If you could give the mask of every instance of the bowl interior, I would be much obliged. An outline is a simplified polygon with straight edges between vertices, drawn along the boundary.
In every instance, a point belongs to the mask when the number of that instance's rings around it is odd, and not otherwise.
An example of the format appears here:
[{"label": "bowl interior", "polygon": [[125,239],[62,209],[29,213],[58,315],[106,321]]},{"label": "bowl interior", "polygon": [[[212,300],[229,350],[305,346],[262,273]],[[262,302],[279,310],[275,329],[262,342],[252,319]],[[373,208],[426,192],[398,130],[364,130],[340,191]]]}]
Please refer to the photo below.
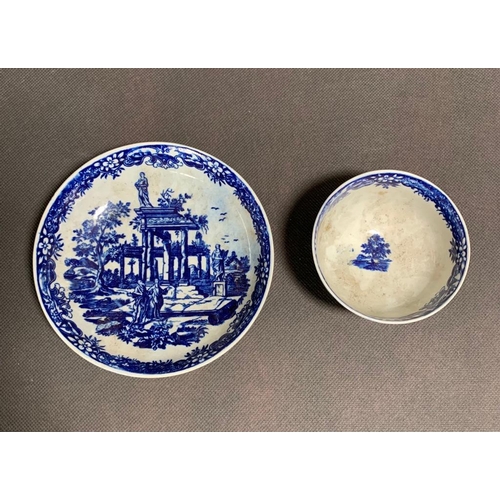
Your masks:
[{"label": "bowl interior", "polygon": [[428,181],[404,173],[380,173],[356,178],[342,187],[331,196],[319,214],[314,233],[314,252],[318,270],[326,286],[337,299],[355,312],[373,319],[385,321],[409,321],[424,317],[435,311],[452,298],[465,274],[468,252],[466,229],[461,216],[447,196]]}]

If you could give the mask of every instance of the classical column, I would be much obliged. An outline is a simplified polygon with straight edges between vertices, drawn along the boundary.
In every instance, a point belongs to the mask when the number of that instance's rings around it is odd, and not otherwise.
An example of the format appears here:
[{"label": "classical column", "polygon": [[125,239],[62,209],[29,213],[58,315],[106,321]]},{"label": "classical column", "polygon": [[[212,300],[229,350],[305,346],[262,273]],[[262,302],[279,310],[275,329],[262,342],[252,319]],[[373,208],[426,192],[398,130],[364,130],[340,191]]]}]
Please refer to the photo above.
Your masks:
[{"label": "classical column", "polygon": [[172,282],[174,277],[173,274],[173,261],[171,253],[171,237],[169,231],[164,231],[162,240],[164,245],[164,256],[166,252],[167,259],[164,263],[164,280],[165,278],[165,272],[168,277],[168,282]]},{"label": "classical column", "polygon": [[124,286],[125,270],[125,255],[124,257],[125,249],[123,245],[121,249],[120,260],[120,286],[122,287]]},{"label": "classical column", "polygon": [[177,274],[177,280],[180,282],[182,279],[182,265],[181,267],[182,261],[182,256],[179,254],[177,257],[177,270],[176,268]]},{"label": "classical column", "polygon": [[143,278],[144,284],[147,280],[147,275],[149,260],[148,262],[149,252],[148,235],[147,231],[143,231],[142,235],[143,245],[143,255],[144,261],[143,272],[144,270],[143,276]]},{"label": "classical column", "polygon": [[184,283],[188,280],[186,271],[187,263],[187,247],[186,243],[187,239],[186,231],[181,229],[181,235],[179,245],[179,254],[180,252],[179,261],[179,267],[178,271],[179,275],[179,280]]},{"label": "classical column", "polygon": [[189,286],[190,282],[190,271],[189,266],[188,245],[188,232],[189,231],[185,230],[183,231],[184,237],[184,247],[183,251],[184,255],[184,279],[187,280]]},{"label": "classical column", "polygon": [[155,266],[154,245],[154,232],[150,230],[149,236],[150,234],[150,250],[149,248],[150,255],[150,259],[149,263],[150,269],[150,278],[152,282],[156,277],[155,274]]},{"label": "classical column", "polygon": [[168,262],[169,258],[167,250],[167,246],[166,242],[163,241],[163,249],[162,266],[161,277],[164,282],[167,279],[166,276],[168,277]]},{"label": "classical column", "polygon": [[170,283],[171,283],[175,280],[174,273],[174,258],[172,254],[172,246],[170,241],[167,248],[168,250],[168,278]]},{"label": "classical column", "polygon": [[198,278],[201,278],[202,276],[202,256],[201,252],[198,252],[197,259],[198,257]]},{"label": "classical column", "polygon": [[211,269],[210,254],[208,251],[205,257],[206,257],[206,278],[209,279],[210,279],[211,275]]}]

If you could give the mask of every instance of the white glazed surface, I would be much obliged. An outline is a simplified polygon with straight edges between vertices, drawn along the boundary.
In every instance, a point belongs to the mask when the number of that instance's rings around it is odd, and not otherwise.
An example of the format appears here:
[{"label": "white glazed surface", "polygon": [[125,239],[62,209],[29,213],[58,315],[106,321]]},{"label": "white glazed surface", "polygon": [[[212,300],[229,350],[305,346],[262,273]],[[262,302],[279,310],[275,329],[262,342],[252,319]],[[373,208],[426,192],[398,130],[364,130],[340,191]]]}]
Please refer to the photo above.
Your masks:
[{"label": "white glazed surface", "polygon": [[[441,288],[445,286],[453,268],[453,263],[450,258],[450,244],[453,236],[444,219],[434,206],[409,188],[403,186],[386,189],[381,186],[371,185],[352,191],[322,214],[317,223],[315,238],[316,262],[320,275],[332,294],[353,311],[370,319],[391,322],[415,313],[431,301]],[[375,234],[380,235],[389,245],[390,251],[387,271],[363,269],[353,264],[368,239]]]},{"label": "white glazed surface", "polygon": [[[134,184],[141,172],[146,173],[150,182],[149,191],[151,199],[156,203],[161,191],[167,187],[174,190],[174,194],[188,192],[192,197],[186,205],[198,213],[207,214],[210,228],[207,234],[203,234],[204,240],[214,248],[216,243],[221,243],[224,233],[230,233],[230,249],[240,256],[245,255],[249,257],[252,265],[256,266],[259,249],[251,229],[252,223],[247,211],[242,208],[229,187],[209,183],[202,172],[184,167],[174,170],[152,169],[144,166],[125,170],[119,179],[97,179],[92,190],[88,194],[77,201],[67,221],[62,224],[60,232],[64,241],[71,242],[74,230],[80,228],[84,220],[89,218],[88,212],[99,205],[104,208],[109,201],[116,203],[121,200],[130,200],[133,207],[138,207],[136,190]],[[182,359],[193,347],[168,345],[168,349],[139,349],[131,343],[125,343],[114,336],[98,336],[101,345],[111,354],[128,356],[143,361],[160,361],[165,358]],[[56,273],[60,276],[59,283],[67,290],[71,290],[71,282],[64,277],[66,259],[75,257],[72,246],[68,244],[64,248],[62,256],[57,262]],[[86,321],[83,315],[88,312],[75,304],[73,308],[73,319],[86,335],[95,335],[95,325]],[[196,345],[200,347],[206,345],[223,334],[228,324],[210,326],[210,332]],[[129,224],[133,211],[130,216],[119,228],[129,242],[134,232]],[[229,214],[225,225],[218,222],[221,212]],[[249,273],[250,289],[254,286],[255,277]],[[111,269],[117,269],[119,264],[111,262],[107,267]],[[190,257],[190,263],[196,263],[196,257]],[[211,210],[211,205],[217,205],[218,211]],[[174,318],[169,320],[176,326],[177,320]],[[193,239],[194,231],[189,235]]]},{"label": "white glazed surface", "polygon": [[[263,304],[268,291],[273,268],[271,235],[265,214],[253,192],[228,166],[204,153],[184,146],[167,143],[145,143],[121,147],[93,159],[76,172],[57,192],[44,213],[37,234],[34,251],[34,275],[40,302],[53,328],[73,350],[100,367],[125,375],[144,377],[168,376],[189,371],[214,360],[235,344],[250,327]],[[144,220],[135,228],[134,217],[142,210],[161,210],[159,215],[149,216],[153,224],[161,224],[161,232],[154,227],[148,232]],[[113,226],[108,211],[125,202],[129,208],[120,212],[118,225]],[[143,203],[137,182],[142,175],[148,180],[147,194],[149,206]],[[82,257],[83,247],[91,248],[96,239],[104,242],[100,250]],[[106,241],[110,240],[117,257],[105,259]],[[105,282],[96,271],[100,258],[103,270],[113,282]],[[181,231],[167,224],[179,220],[191,229]],[[82,174],[93,175],[90,187],[82,188]],[[159,294],[154,291],[155,281],[162,290],[156,312],[152,306]],[[50,210],[54,207],[64,207],[65,216],[54,216]],[[77,250],[77,232],[85,235],[82,246]],[[135,245],[141,255],[131,257],[129,249]],[[174,245],[183,249],[180,256],[174,257]],[[71,201],[57,205],[63,194]],[[269,257],[261,250],[267,240]],[[203,216],[207,224],[192,222]],[[127,282],[127,273],[135,277],[135,282]],[[138,282],[141,278],[144,285],[140,292]],[[155,254],[148,250],[154,243]],[[127,157],[135,160],[127,164]],[[259,243],[257,229],[262,236]]]}]

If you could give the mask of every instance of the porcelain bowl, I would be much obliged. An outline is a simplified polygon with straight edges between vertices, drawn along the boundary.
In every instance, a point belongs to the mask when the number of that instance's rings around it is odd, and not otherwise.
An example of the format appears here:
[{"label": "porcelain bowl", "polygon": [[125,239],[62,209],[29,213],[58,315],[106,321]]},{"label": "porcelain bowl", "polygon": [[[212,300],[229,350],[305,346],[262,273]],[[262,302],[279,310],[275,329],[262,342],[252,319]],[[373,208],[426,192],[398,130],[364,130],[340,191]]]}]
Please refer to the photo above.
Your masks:
[{"label": "porcelain bowl", "polygon": [[350,179],[331,194],[319,212],[313,230],[313,255],[317,270],[327,290],[345,307],[356,314],[370,320],[383,323],[408,323],[429,317],[447,305],[456,294],[464,281],[470,259],[470,243],[465,223],[457,207],[443,191],[429,181],[411,173],[391,170],[381,170],[366,173]]}]

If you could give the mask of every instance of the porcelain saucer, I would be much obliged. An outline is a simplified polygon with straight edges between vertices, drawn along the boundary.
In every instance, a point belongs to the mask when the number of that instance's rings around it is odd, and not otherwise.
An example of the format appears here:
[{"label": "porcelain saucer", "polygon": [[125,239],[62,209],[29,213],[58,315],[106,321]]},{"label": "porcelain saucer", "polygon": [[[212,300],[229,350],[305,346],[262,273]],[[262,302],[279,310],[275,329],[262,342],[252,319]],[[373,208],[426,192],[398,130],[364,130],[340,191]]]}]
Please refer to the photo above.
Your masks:
[{"label": "porcelain saucer", "polygon": [[273,266],[273,252],[271,231],[263,208],[248,184],[233,170],[223,162],[202,151],[176,144],[157,142],[124,146],[98,156],[80,168],[59,188],[43,214],[36,236],[33,259],[35,284],[40,302],[50,324],[68,346],[91,363],[119,374],[142,377],[168,376],[187,372],[213,361],[236,343],[250,327],[262,308],[270,286]]}]

